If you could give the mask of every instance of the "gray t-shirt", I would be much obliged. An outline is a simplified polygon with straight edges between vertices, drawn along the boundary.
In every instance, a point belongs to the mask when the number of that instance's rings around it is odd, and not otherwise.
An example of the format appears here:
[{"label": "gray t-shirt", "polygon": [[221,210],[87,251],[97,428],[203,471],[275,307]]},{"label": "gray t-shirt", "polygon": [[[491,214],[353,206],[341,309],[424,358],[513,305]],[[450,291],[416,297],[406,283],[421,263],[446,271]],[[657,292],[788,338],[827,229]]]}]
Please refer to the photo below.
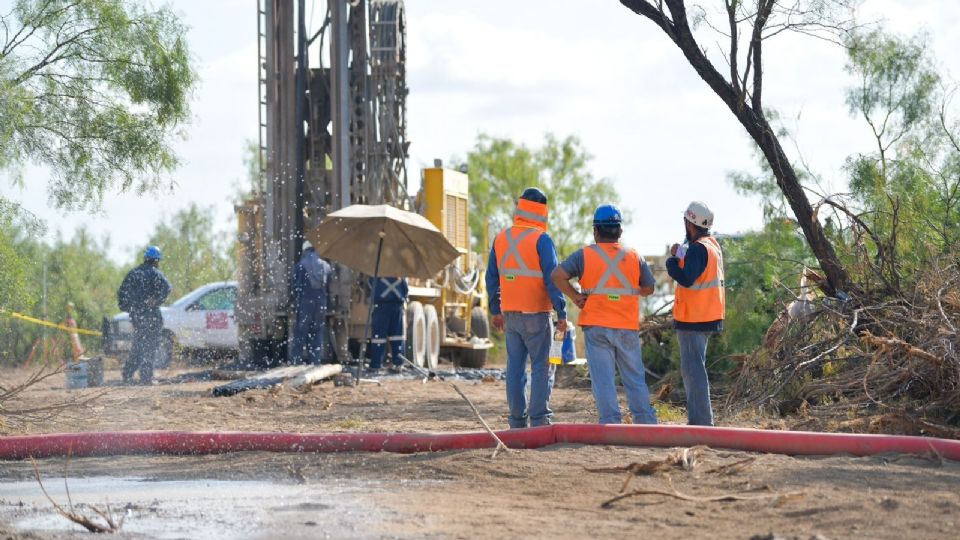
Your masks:
[{"label": "gray t-shirt", "polygon": [[[584,258],[583,247],[565,259],[559,266],[572,277],[581,278],[584,271]],[[639,286],[644,287],[649,287],[654,286],[656,282],[652,272],[644,259],[640,256],[640,269],[641,277]]]}]

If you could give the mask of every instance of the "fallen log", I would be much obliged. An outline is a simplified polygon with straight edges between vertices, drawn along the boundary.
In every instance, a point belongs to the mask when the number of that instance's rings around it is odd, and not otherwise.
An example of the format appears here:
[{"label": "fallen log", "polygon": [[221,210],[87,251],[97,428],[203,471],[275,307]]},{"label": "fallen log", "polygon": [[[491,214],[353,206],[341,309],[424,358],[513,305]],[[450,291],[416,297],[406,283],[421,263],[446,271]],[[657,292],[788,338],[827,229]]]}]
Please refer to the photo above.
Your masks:
[{"label": "fallen log", "polygon": [[316,366],[285,366],[269,370],[259,374],[222,385],[213,388],[212,392],[215,397],[231,396],[248,390],[269,388],[283,384],[288,381],[297,381],[302,376],[302,383],[297,388],[309,383],[305,382],[310,380],[309,384],[338,373],[343,368],[339,364],[331,365]]},{"label": "fallen log", "polygon": [[286,387],[295,390],[300,390],[306,387],[324,379],[334,377],[342,372],[342,364],[324,364],[326,365],[315,366],[291,379],[286,383]]}]

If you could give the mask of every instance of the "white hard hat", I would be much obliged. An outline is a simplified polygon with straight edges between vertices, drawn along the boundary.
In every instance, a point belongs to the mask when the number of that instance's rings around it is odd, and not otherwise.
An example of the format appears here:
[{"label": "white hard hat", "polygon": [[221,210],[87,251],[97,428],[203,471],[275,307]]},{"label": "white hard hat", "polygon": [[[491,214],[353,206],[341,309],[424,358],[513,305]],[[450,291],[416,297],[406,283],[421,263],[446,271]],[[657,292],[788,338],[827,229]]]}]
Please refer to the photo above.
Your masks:
[{"label": "white hard hat", "polygon": [[302,245],[302,251],[305,251],[313,247],[312,243],[308,240],[305,240]]},{"label": "white hard hat", "polygon": [[713,212],[707,207],[705,203],[697,201],[693,201],[688,206],[684,214],[684,218],[688,221],[697,226],[708,229],[712,226],[714,218]]}]

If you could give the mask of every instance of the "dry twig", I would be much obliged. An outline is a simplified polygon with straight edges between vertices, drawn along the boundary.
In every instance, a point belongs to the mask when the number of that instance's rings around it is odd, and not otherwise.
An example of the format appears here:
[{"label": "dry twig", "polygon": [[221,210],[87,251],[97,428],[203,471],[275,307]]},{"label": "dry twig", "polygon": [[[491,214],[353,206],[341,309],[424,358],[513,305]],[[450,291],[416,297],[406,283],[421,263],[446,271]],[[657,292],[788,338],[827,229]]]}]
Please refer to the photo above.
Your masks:
[{"label": "dry twig", "polygon": [[777,493],[758,495],[726,494],[704,497],[690,495],[679,492],[673,486],[671,481],[671,490],[669,491],[654,489],[639,489],[629,492],[620,494],[605,501],[601,505],[602,508],[609,508],[616,502],[631,497],[649,495],[655,495],[664,496],[686,501],[695,502],[719,502],[760,500],[775,499],[779,501],[792,500],[804,496],[803,492]]},{"label": "dry twig", "polygon": [[456,384],[451,382],[451,385],[456,391],[466,402],[469,405],[476,417],[485,429],[496,442],[496,447],[491,455],[491,459],[495,459],[500,451],[509,452],[511,449],[505,445],[499,437],[490,427],[484,419],[477,408]]},{"label": "dry twig", "polygon": [[589,472],[600,473],[627,472],[627,474],[619,492],[625,492],[634,476],[650,475],[676,468],[680,468],[687,471],[693,470],[697,464],[699,459],[708,447],[704,446],[696,446],[676,450],[663,459],[650,461],[642,463],[636,462],[624,466],[599,468],[584,468]]},{"label": "dry twig", "polygon": [[36,460],[31,458],[36,480],[43,494],[59,514],[70,521],[77,524],[94,533],[115,533],[121,529],[124,521],[123,516],[119,521],[115,520],[108,503],[104,510],[90,505],[90,509],[104,520],[105,524],[101,524],[75,511],[67,484],[66,471],[69,463],[70,455],[68,454],[65,469],[64,481],[68,499],[69,510],[65,509],[52,498],[46,490],[43,484]]},{"label": "dry twig", "polygon": [[731,463],[716,467],[705,472],[710,474],[733,475],[743,471],[757,459],[756,457],[751,457]]}]

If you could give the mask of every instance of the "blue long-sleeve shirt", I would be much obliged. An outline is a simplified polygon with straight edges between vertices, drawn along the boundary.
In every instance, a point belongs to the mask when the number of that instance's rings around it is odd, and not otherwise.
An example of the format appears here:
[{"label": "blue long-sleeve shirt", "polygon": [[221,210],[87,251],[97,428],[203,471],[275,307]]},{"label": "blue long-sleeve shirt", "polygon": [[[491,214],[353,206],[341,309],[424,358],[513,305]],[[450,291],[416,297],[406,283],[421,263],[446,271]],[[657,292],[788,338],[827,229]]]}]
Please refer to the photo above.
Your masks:
[{"label": "blue long-sleeve shirt", "polygon": [[[680,259],[676,257],[669,257],[665,263],[668,274],[681,287],[691,287],[705,270],[708,262],[708,255],[706,247],[699,242],[693,241],[689,245],[683,259],[684,264],[682,269],[679,264]],[[674,327],[678,329],[706,332],[718,332],[723,330],[723,320],[699,323],[691,323],[674,321]]]},{"label": "blue long-sleeve shirt", "polygon": [[[550,275],[559,263],[555,246],[548,233],[543,233],[539,238],[536,245],[540,267],[543,277],[543,281],[554,309],[559,319],[566,319],[566,301],[560,290],[551,282]],[[488,303],[491,314],[496,315],[501,314],[501,302],[500,279],[495,249],[491,248],[485,276],[485,280],[488,296]]]}]

